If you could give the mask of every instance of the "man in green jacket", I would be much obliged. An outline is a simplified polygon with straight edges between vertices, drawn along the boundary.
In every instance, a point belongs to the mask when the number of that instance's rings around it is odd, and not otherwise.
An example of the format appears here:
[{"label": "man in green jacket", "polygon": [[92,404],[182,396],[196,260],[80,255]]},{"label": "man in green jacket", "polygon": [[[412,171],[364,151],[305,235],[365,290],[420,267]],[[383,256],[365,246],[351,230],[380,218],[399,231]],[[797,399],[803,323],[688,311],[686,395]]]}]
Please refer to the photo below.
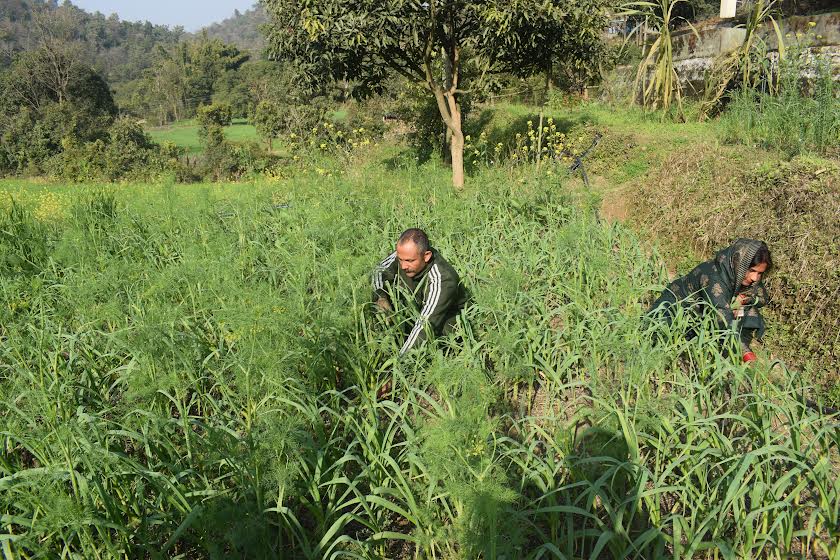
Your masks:
[{"label": "man in green jacket", "polygon": [[466,291],[453,267],[431,246],[427,234],[420,229],[412,228],[402,233],[397,243],[395,251],[379,263],[372,274],[373,298],[377,310],[386,311],[394,310],[395,297],[408,302],[414,301],[421,313],[406,338],[399,354],[405,353],[420,344],[428,335],[439,336],[448,332],[454,327],[456,317],[468,300]]}]

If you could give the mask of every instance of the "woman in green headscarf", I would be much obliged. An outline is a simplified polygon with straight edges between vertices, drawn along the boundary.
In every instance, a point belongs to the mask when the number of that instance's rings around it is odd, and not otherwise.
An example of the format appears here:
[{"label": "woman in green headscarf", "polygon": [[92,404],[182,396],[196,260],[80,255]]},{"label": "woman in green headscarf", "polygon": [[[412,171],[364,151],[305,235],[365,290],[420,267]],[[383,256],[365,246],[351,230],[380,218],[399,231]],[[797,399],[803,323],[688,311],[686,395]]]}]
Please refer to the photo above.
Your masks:
[{"label": "woman in green headscarf", "polygon": [[648,313],[656,316],[670,324],[675,315],[678,305],[702,312],[708,309],[715,310],[720,328],[737,332],[740,338],[742,358],[746,362],[754,361],[756,357],[749,347],[754,338],[761,339],[765,329],[765,324],[759,310],[768,301],[762,278],[774,266],[768,247],[763,241],[741,238],[728,247],[719,251],[713,260],[703,262],[686,275],[673,281],[652,305]]}]

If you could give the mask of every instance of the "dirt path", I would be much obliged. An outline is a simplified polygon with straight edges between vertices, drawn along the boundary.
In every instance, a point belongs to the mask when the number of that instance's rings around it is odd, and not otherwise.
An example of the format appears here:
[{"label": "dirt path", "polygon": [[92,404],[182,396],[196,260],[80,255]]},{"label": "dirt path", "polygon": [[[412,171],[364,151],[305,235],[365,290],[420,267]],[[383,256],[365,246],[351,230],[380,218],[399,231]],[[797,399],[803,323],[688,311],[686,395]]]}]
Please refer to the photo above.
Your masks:
[{"label": "dirt path", "polygon": [[592,187],[595,191],[600,193],[602,197],[600,209],[600,216],[610,222],[625,222],[629,216],[630,208],[630,203],[626,194],[633,185],[620,185],[616,186],[610,185],[606,178],[602,176],[596,176],[591,181]]},{"label": "dirt path", "polygon": [[[627,223],[632,214],[632,203],[629,195],[635,187],[635,181],[630,181],[626,183],[616,185],[611,183],[606,177],[598,175],[592,177],[590,181],[591,189],[601,195],[601,202],[598,215],[609,223],[619,222],[623,224]],[[675,279],[677,275],[675,264],[662,261],[662,266],[666,268],[669,280]]]}]

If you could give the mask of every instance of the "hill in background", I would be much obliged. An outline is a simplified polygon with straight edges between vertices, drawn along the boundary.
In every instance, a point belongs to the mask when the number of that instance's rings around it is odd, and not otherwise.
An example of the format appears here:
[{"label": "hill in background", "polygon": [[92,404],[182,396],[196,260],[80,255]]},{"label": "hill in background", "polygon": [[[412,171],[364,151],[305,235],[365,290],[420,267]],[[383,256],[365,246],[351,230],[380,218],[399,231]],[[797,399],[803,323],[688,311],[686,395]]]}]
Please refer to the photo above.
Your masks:
[{"label": "hill in background", "polygon": [[0,4],[0,70],[8,66],[16,53],[33,48],[36,40],[36,21],[39,13],[44,11],[61,12],[61,16],[72,29],[73,39],[81,43],[88,63],[111,84],[129,81],[140,77],[144,69],[151,66],[157,46],[176,44],[187,36],[182,26],[171,28],[146,22],[121,21],[116,14],[106,16],[100,12],[90,13],[68,3],[58,4],[57,0],[42,1],[38,0],[3,0]]},{"label": "hill in background", "polygon": [[233,44],[244,50],[250,51],[253,55],[259,55],[265,46],[264,38],[259,30],[260,26],[269,20],[261,4],[255,4],[254,7],[242,13],[237,9],[231,17],[202,29],[211,38],[219,39],[228,44]]}]

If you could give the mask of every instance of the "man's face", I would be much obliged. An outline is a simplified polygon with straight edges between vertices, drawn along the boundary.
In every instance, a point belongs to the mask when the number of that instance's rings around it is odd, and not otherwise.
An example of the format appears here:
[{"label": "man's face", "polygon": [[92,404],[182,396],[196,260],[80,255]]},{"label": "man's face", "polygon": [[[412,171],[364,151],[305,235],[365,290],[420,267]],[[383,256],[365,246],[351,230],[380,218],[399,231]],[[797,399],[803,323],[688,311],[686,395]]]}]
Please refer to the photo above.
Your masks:
[{"label": "man's face", "polygon": [[763,274],[768,268],[768,263],[761,263],[750,268],[745,275],[744,279],[741,284],[744,286],[750,286],[754,283],[760,281]]},{"label": "man's face", "polygon": [[432,251],[421,252],[417,246],[412,240],[397,244],[396,252],[400,267],[408,278],[413,278],[418,274],[422,272],[432,256]]}]

